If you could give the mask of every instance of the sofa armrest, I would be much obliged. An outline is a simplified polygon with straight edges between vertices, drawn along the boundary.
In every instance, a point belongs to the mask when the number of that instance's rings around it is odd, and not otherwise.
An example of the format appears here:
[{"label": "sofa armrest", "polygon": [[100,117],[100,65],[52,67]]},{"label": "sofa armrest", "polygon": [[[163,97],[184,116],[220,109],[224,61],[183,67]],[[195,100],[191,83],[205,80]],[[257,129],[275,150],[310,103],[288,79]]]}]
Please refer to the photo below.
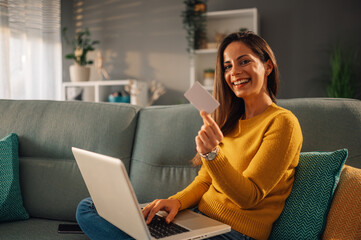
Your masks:
[{"label": "sofa armrest", "polygon": [[360,169],[345,165],[341,174],[339,183],[337,188],[327,217],[327,221],[324,233],[323,234],[322,239],[326,240],[333,239],[361,239],[361,169]]}]

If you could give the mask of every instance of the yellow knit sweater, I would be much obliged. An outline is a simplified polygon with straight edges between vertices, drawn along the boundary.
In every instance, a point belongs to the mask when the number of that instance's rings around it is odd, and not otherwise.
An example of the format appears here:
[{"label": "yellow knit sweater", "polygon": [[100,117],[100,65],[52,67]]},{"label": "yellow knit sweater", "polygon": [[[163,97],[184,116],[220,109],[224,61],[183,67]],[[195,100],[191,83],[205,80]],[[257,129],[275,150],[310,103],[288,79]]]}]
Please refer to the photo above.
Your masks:
[{"label": "yellow knit sweater", "polygon": [[295,168],[298,163],[302,142],[302,132],[297,118],[289,111],[280,107],[273,103],[261,114],[246,120],[240,120],[234,131],[223,139],[217,156],[213,161],[202,160],[202,166],[196,178],[187,188],[171,197],[179,200],[181,204],[181,210],[198,205],[199,210],[208,216],[230,225],[233,229],[256,239],[267,239],[271,231],[273,222],[278,218],[284,207],[285,201],[289,195],[293,185]]}]

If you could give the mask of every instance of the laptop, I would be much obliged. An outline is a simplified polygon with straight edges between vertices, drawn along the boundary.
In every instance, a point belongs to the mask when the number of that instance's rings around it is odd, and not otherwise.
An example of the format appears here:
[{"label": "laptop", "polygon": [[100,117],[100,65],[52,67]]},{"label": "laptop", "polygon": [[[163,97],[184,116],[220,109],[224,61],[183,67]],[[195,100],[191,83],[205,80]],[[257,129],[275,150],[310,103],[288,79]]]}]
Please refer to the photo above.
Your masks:
[{"label": "laptop", "polygon": [[[166,224],[163,217],[168,213],[162,211],[158,213],[149,225],[147,225],[141,211],[141,205],[139,204],[125,168],[123,162],[119,159],[107,156],[73,147],[72,150],[81,173],[99,215],[132,237],[139,240],[150,239],[174,240],[189,239],[202,239],[207,238],[228,232],[231,230],[230,226],[190,210],[184,210],[179,212],[171,224]],[[167,233],[162,233],[167,230],[158,230],[165,227],[170,229]],[[158,228],[155,233],[149,227]]]}]

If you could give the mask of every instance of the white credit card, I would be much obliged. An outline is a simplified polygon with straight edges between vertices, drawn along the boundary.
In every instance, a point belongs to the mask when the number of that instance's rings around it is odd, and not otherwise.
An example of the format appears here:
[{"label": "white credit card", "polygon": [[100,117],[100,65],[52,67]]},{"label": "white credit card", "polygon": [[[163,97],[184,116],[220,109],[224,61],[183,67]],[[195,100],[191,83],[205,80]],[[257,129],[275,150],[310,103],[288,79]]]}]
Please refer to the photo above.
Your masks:
[{"label": "white credit card", "polygon": [[196,81],[191,88],[186,91],[184,95],[188,100],[188,101],[196,107],[199,111],[203,110],[209,114],[213,112],[220,104],[219,103],[200,83]]}]

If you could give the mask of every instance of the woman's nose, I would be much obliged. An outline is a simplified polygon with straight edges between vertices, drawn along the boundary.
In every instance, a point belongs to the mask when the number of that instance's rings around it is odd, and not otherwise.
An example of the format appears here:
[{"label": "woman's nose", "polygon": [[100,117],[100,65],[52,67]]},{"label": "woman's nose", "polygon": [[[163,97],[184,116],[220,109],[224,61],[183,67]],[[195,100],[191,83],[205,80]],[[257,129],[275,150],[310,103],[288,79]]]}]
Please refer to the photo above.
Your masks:
[{"label": "woman's nose", "polygon": [[240,68],[236,66],[233,66],[231,70],[231,75],[234,76],[241,74],[241,72],[242,72]]}]

